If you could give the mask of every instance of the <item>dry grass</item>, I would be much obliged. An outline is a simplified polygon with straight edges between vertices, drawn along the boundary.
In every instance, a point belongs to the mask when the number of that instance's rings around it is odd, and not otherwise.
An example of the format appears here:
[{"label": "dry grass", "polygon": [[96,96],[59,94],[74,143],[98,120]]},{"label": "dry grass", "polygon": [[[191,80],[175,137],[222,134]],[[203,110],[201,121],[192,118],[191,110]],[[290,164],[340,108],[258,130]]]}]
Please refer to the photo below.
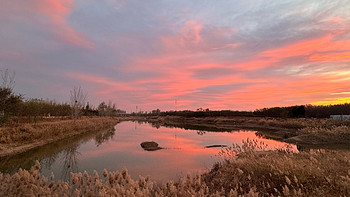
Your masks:
[{"label": "dry grass", "polygon": [[[192,178],[189,176],[182,179],[178,183],[168,182],[161,186],[150,180],[149,177],[141,177],[137,180],[131,179],[126,169],[121,172],[110,172],[104,170],[101,179],[95,170],[91,176],[87,172],[81,173],[71,173],[71,181],[67,182],[62,181],[54,182],[53,179],[53,173],[50,178],[41,176],[39,172],[40,168],[39,162],[38,162],[28,171],[24,170],[20,170],[12,176],[7,174],[0,174],[0,196],[129,196],[207,196],[211,196],[208,189],[198,175]],[[220,197],[220,192],[217,193]]]},{"label": "dry grass", "polygon": [[118,119],[115,119],[103,117],[95,117],[93,118],[83,118],[75,121],[71,120],[64,120],[49,122],[31,123],[9,126],[0,127],[0,156],[4,156],[6,153],[10,153],[12,148],[25,147],[29,147],[19,150],[23,151],[33,147],[49,143],[63,138],[80,134],[85,132],[105,129],[109,129],[118,123]]},{"label": "dry grass", "polygon": [[209,190],[217,190],[221,188],[228,194],[233,189],[239,192],[237,194],[245,194],[252,190],[262,196],[350,196],[350,151],[313,151],[310,153],[292,153],[288,151],[266,151],[258,152],[248,148],[255,143],[241,146],[234,146],[223,151],[223,155],[225,155],[225,161],[219,164],[215,165],[211,171],[203,176],[203,180],[207,183]]},{"label": "dry grass", "polygon": [[300,129],[299,132],[307,134],[311,134],[316,135],[323,134],[332,136],[333,135],[343,135],[350,134],[350,127],[347,125],[341,125],[337,126],[337,125],[328,126],[324,126],[320,125],[322,126],[311,126]]}]

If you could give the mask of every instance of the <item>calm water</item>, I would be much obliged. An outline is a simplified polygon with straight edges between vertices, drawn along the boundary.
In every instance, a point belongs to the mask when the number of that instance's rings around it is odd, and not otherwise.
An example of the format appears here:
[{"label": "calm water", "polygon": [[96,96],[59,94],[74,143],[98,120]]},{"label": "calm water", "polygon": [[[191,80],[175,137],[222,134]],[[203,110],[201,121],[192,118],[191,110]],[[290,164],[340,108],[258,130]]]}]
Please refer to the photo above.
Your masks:
[{"label": "calm water", "polygon": [[[29,151],[25,153],[2,159],[0,162],[0,171],[12,173],[21,168],[29,169],[33,164],[35,160],[39,160],[42,166],[42,174],[49,176],[52,170],[56,179],[68,179],[70,171],[77,172],[82,172],[85,170],[91,174],[94,168],[101,174],[104,168],[111,171],[121,170],[126,167],[133,178],[138,178],[138,175],[146,176],[150,175],[152,179],[158,181],[171,180],[175,180],[188,173],[199,173],[210,169],[215,162],[221,160],[217,153],[222,149],[218,148],[205,148],[205,146],[216,145],[232,145],[233,143],[242,144],[242,140],[251,139],[255,139],[263,142],[268,145],[268,149],[283,149],[288,145],[291,150],[297,151],[296,146],[268,139],[261,138],[256,135],[256,131],[206,132],[208,131],[188,130],[177,128],[168,128],[164,127],[156,128],[146,123],[143,124],[134,122],[123,122],[115,126],[115,131],[103,131],[96,133],[91,133],[67,139]],[[163,149],[155,151],[146,151],[139,145],[145,141],[156,141]]]}]

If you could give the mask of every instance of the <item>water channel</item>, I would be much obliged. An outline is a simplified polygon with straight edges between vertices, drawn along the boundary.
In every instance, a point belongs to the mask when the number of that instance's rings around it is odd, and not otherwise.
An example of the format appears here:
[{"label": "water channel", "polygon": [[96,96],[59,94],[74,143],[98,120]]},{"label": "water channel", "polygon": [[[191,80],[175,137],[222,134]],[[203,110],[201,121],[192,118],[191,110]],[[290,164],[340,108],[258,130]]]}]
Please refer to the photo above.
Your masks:
[{"label": "water channel", "polygon": [[[160,127],[155,127],[147,123],[141,123],[128,121],[117,124],[114,131],[103,131],[90,133],[66,139],[31,150],[27,152],[9,157],[2,158],[0,162],[0,172],[12,173],[16,172],[19,168],[29,169],[37,159],[41,164],[41,173],[48,177],[53,171],[56,179],[69,179],[70,172],[82,172],[86,171],[92,173],[95,168],[100,175],[104,168],[110,171],[121,171],[125,166],[133,178],[137,179],[139,175],[145,176],[149,175],[154,180],[158,182],[170,180],[175,180],[189,173],[201,173],[210,169],[215,162],[222,160],[218,154],[221,149],[215,145],[224,145],[241,144],[244,139],[256,140],[267,145],[267,149],[284,149],[288,147],[289,150],[297,152],[297,146],[265,138],[257,134],[257,131],[245,131],[241,130],[225,132],[214,132],[191,129]],[[146,141],[152,141],[157,142],[162,149],[154,151],[146,151],[139,145]]]}]

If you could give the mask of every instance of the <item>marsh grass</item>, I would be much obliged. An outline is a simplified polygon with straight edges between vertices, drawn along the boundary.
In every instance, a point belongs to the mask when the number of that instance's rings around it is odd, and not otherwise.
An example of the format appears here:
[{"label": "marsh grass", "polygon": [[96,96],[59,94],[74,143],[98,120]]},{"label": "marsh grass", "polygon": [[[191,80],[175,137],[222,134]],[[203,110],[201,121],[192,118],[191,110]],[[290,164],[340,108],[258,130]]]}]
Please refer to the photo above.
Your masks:
[{"label": "marsh grass", "polygon": [[252,191],[260,196],[350,196],[350,153],[345,151],[316,151],[296,153],[287,150],[271,151],[253,151],[260,149],[255,143],[246,143],[241,147],[237,145],[222,151],[225,156],[224,161],[216,164],[210,172],[203,175],[202,178],[206,183],[210,191],[222,188],[225,194],[229,194],[232,189],[240,194],[245,194]]},{"label": "marsh grass", "polygon": [[300,129],[299,132],[307,134],[311,134],[315,135],[319,134],[332,135],[343,135],[350,134],[350,127],[346,125],[334,125],[330,126],[326,126],[328,127],[320,126],[308,127]]},{"label": "marsh grass", "polygon": [[191,177],[187,176],[176,183],[170,182],[160,185],[156,184],[155,182],[151,181],[149,177],[142,177],[140,176],[138,180],[131,179],[126,168],[121,171],[111,172],[103,170],[101,178],[95,170],[91,176],[86,171],[83,173],[71,173],[71,180],[54,182],[54,175],[52,174],[50,178],[45,177],[40,175],[40,166],[39,162],[37,162],[29,171],[20,169],[18,172],[12,175],[0,173],[0,196],[207,196],[209,191],[205,184],[201,182],[200,176]]}]

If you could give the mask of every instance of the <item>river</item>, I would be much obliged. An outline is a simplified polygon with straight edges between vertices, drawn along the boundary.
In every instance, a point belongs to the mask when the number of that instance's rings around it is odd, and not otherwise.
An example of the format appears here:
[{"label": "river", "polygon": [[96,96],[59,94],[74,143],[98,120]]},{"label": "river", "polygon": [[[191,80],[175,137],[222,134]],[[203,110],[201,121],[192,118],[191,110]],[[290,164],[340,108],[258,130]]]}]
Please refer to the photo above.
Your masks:
[{"label": "river", "polygon": [[[137,179],[139,175],[145,176],[149,176],[154,180],[158,182],[171,180],[175,180],[187,174],[202,173],[210,169],[214,163],[223,159],[218,153],[223,149],[217,145],[230,146],[236,144],[242,145],[242,141],[251,140],[256,140],[258,144],[263,143],[267,150],[282,149],[288,148],[291,151],[297,152],[297,146],[286,143],[264,138],[255,131],[246,131],[242,130],[221,132],[206,131],[193,129],[172,128],[162,127],[154,127],[150,124],[127,121],[117,124],[113,131],[106,131],[94,132],[66,139],[31,150],[27,152],[9,157],[2,158],[0,162],[0,171],[4,173],[14,173],[20,168],[29,169],[37,159],[41,164],[41,173],[48,177],[53,171],[56,180],[61,179],[65,180],[69,179],[70,172],[82,172],[86,171],[92,173],[94,169],[101,175],[103,168],[112,171],[121,171],[124,167],[127,168],[132,178]],[[146,141],[153,141],[163,148],[155,151],[146,151],[139,145]]]}]

